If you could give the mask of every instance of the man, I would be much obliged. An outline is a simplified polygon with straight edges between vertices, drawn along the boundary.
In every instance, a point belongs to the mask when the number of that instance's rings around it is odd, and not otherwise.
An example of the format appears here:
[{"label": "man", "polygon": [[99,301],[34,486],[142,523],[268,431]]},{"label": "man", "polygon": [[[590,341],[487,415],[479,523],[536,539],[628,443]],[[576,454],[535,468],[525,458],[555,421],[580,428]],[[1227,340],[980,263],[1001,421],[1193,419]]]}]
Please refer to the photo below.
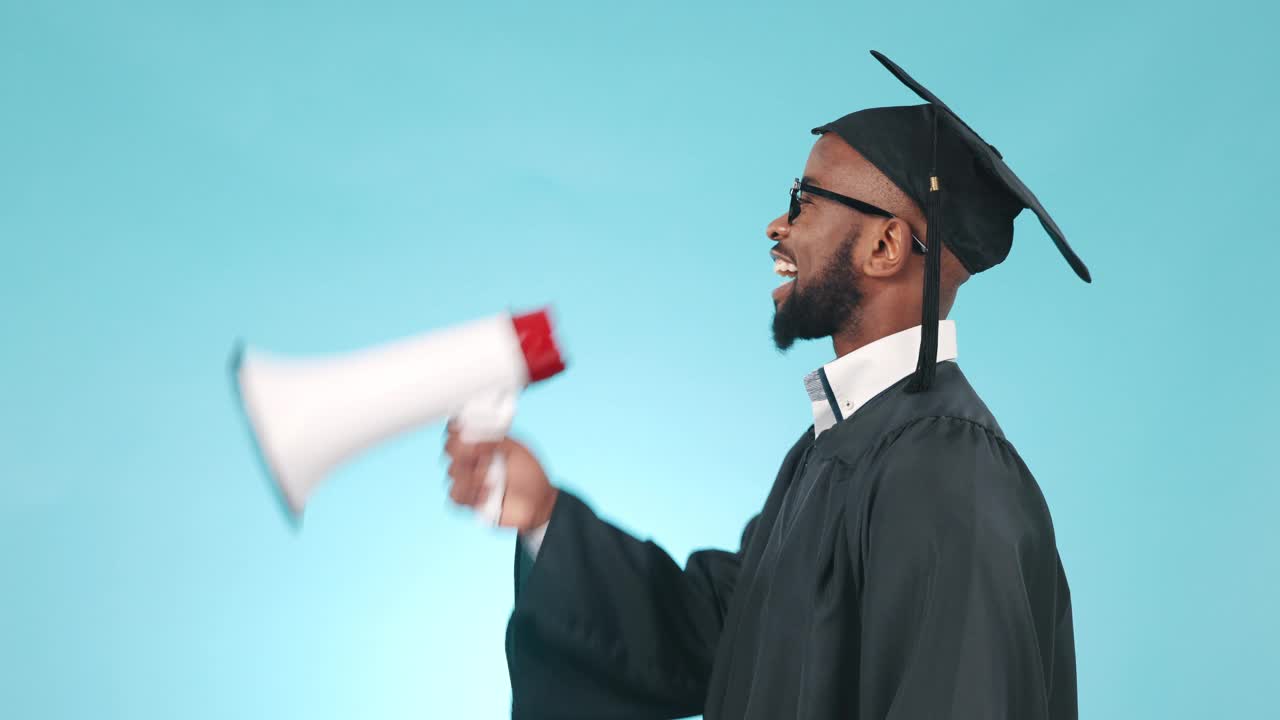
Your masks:
[{"label": "man", "polygon": [[[815,420],[789,451],[761,512],[747,523],[738,552],[696,551],[682,569],[655,544],[639,541],[598,518],[581,500],[550,485],[537,460],[521,445],[507,439],[508,481],[502,524],[519,528],[515,607],[508,626],[507,645],[515,718],[675,718],[703,713],[708,720],[1002,718],[1058,720],[1077,717],[1071,604],[1048,510],[1035,480],[956,365],[955,324],[945,320],[961,282],[1003,260],[1011,246],[1013,217],[1030,206],[1081,278],[1089,274],[1038,202],[989,146],[943,104],[885,57],[872,53],[927,104],[860,111],[813,130],[819,137],[792,192],[790,211],[767,225],[776,271],[790,279],[775,291],[774,339],[781,350],[798,340],[831,337],[838,358],[805,378]],[[493,446],[465,445],[450,431],[452,499],[470,507],[484,501],[481,478]]]}]

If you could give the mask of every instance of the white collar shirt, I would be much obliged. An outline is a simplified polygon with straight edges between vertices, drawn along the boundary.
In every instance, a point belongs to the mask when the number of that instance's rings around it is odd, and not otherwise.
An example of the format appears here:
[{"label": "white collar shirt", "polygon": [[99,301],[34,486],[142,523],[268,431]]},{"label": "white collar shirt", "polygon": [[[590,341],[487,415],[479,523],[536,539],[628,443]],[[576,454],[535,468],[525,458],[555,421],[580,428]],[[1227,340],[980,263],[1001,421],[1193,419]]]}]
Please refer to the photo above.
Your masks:
[{"label": "white collar shirt", "polygon": [[[803,380],[812,405],[815,437],[854,413],[872,398],[915,371],[918,359],[921,327],[918,325],[879,339],[834,360],[807,374]],[[954,361],[957,356],[955,321],[944,320],[939,323],[937,361]]]}]

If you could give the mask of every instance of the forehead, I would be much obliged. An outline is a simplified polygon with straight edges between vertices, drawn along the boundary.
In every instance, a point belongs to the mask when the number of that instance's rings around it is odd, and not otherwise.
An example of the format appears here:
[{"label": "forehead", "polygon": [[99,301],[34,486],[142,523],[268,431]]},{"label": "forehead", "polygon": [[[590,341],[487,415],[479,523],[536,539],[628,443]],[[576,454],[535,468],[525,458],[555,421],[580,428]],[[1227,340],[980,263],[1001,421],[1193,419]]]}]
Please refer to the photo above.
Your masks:
[{"label": "forehead", "polygon": [[862,185],[874,174],[878,172],[871,163],[834,133],[826,133],[818,138],[811,150],[805,166],[805,177],[816,184],[843,184]]}]

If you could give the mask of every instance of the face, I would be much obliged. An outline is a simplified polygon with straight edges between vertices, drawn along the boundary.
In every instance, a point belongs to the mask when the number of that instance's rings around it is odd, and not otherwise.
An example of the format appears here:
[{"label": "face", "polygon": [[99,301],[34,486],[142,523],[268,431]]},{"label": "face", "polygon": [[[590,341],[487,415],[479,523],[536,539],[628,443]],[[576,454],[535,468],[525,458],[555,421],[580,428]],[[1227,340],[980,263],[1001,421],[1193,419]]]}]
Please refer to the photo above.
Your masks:
[{"label": "face", "polygon": [[[784,214],[773,220],[767,228],[767,236],[777,243],[771,251],[777,273],[789,278],[773,292],[774,305],[773,336],[778,349],[787,350],[799,339],[819,339],[850,329],[856,323],[860,299],[859,278],[854,259],[858,236],[870,218],[840,204],[821,197],[809,197],[801,202],[799,215],[792,221]],[[835,136],[827,135],[819,139],[811,152],[805,168],[805,181],[826,189],[857,196],[855,182],[850,182],[850,152],[858,161],[861,157]]]}]

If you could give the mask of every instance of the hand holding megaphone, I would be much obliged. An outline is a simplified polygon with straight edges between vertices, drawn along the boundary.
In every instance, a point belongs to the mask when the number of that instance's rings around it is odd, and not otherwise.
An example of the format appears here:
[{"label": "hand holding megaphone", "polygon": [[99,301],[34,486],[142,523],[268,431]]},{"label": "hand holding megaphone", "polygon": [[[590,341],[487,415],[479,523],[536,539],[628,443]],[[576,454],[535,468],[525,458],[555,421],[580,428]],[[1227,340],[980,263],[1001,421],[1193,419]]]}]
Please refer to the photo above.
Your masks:
[{"label": "hand holding megaphone", "polygon": [[470,441],[466,427],[455,420],[449,423],[444,451],[452,461],[447,471],[451,482],[449,497],[455,503],[475,510],[483,517],[498,517],[497,525],[526,532],[548,522],[559,491],[549,481],[539,461],[526,446],[507,436],[497,441]]}]

